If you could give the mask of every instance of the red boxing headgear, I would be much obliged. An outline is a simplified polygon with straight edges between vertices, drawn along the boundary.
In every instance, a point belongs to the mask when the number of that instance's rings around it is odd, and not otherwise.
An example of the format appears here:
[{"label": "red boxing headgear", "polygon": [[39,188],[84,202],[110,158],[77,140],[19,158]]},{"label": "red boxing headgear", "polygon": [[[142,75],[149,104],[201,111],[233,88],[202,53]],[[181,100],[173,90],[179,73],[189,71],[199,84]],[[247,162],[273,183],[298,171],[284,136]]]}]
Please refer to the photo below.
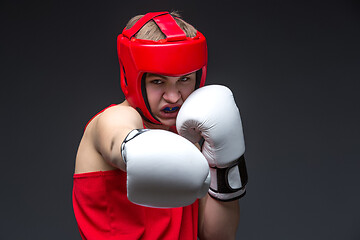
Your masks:
[{"label": "red boxing headgear", "polygon": [[[205,37],[198,31],[196,36],[192,38],[187,37],[183,30],[177,24],[173,17],[167,12],[156,12],[146,14],[133,25],[130,29],[126,29],[118,36],[117,45],[121,76],[121,88],[129,104],[137,110],[145,120],[158,124],[162,124],[152,114],[148,103],[143,79],[144,73],[153,73],[168,76],[182,76],[197,71],[197,88],[204,86],[206,77],[207,59],[207,47]],[[150,20],[154,21],[167,38],[157,41],[138,39],[134,38],[137,32]]]}]

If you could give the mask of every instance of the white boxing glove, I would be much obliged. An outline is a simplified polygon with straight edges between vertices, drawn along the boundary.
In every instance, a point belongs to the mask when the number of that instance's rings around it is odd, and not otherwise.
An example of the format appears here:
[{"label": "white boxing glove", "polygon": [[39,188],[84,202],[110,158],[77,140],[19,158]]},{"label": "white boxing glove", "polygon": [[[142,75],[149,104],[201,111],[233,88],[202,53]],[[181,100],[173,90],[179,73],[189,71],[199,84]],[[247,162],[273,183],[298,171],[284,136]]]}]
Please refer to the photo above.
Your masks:
[{"label": "white boxing glove", "polygon": [[204,196],[207,192],[209,188],[210,180],[209,166],[205,158],[195,145],[186,139],[169,131],[161,130],[137,129],[131,131],[122,143],[121,152],[124,161],[126,165],[127,177],[127,196],[130,201],[139,205],[151,207],[166,208],[180,207],[192,204],[195,200]]},{"label": "white boxing glove", "polygon": [[189,96],[181,107],[177,117],[176,124],[177,130],[179,134],[194,143],[200,141],[203,137],[202,153],[208,161],[210,167],[211,179],[209,194],[214,198],[223,201],[229,201],[237,199],[245,194],[245,186],[247,183],[247,174],[244,157],[245,147],[242,125],[239,111],[234,99],[233,95],[230,89],[224,86],[216,85],[209,85],[196,90]]}]

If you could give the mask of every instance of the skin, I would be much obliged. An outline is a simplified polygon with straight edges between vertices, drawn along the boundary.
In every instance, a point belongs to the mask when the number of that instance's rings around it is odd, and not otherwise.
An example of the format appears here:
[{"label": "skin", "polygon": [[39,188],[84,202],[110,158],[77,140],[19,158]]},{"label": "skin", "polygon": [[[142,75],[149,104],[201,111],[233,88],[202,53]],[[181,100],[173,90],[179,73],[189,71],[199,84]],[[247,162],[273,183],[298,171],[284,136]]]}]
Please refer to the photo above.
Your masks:
[{"label": "skin", "polygon": [[[76,157],[75,170],[76,174],[80,173],[112,170],[119,169],[126,171],[126,167],[122,159],[120,150],[122,142],[130,131],[143,128],[143,120],[137,111],[126,101],[113,107],[107,109],[95,117],[88,125],[81,140]],[[177,111],[168,113],[164,111],[164,107],[180,107],[190,94],[194,91],[196,79],[195,73],[190,74],[176,77],[172,76],[164,76],[153,74],[147,74],[145,82],[148,100],[151,110],[155,117],[160,120],[163,125],[157,125],[145,122],[144,123],[147,128],[152,129],[158,128],[169,130],[171,126],[175,126]],[[210,240],[214,239],[229,240],[235,239],[236,231],[239,221],[239,205],[238,200],[229,202],[224,202],[218,201],[206,195],[199,203],[199,239],[204,240]]]},{"label": "skin", "polygon": [[[170,113],[166,113],[164,110],[165,107],[180,107],[190,94],[194,91],[195,87],[196,79],[196,72],[180,77],[165,76],[154,74],[148,74],[145,81],[148,100],[151,110],[152,114],[167,128],[170,126],[174,126],[176,122],[177,111]],[[159,127],[148,123],[144,124],[152,128]]]}]

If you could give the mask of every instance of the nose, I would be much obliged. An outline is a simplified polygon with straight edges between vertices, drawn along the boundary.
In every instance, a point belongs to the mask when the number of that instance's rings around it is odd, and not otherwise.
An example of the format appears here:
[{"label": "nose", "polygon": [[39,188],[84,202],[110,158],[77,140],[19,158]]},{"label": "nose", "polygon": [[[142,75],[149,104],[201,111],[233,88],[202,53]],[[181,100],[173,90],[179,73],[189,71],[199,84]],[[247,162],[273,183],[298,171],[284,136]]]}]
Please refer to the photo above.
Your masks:
[{"label": "nose", "polygon": [[179,89],[175,86],[168,86],[165,90],[164,94],[163,95],[163,99],[169,103],[177,103],[181,97],[181,94]]}]

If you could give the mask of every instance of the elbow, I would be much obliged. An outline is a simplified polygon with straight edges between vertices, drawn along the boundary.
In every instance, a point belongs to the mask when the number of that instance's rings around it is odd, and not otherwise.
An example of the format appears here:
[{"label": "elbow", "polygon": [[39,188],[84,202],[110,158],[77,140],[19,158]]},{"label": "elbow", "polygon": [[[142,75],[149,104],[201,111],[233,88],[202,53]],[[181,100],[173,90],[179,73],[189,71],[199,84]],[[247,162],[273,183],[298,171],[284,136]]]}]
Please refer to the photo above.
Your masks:
[{"label": "elbow", "polygon": [[199,239],[202,240],[235,240],[236,236],[236,231],[235,233],[231,231],[224,230],[212,231],[211,230],[209,231],[203,230],[205,231],[199,232]]},{"label": "elbow", "polygon": [[199,240],[235,240],[235,236],[229,236],[228,234],[225,236],[207,236],[209,237],[204,236],[200,237],[202,236],[199,236]]}]

